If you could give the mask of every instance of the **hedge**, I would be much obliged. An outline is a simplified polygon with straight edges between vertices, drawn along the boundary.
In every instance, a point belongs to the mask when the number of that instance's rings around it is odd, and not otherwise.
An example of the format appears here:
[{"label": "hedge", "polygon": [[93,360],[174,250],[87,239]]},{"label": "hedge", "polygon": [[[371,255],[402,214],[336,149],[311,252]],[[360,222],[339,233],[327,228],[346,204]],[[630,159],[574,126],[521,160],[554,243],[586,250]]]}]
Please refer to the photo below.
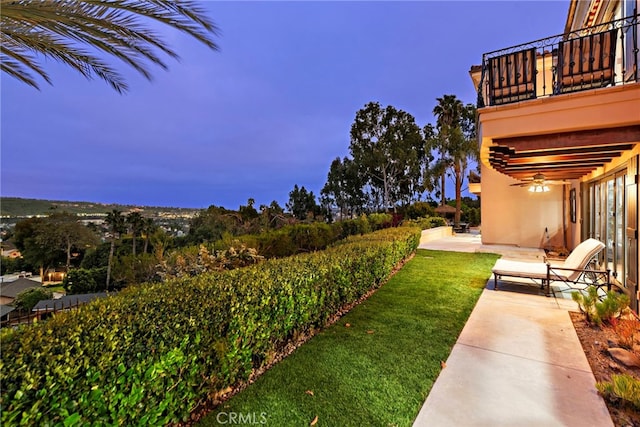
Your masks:
[{"label": "hedge", "polygon": [[218,392],[247,380],[254,370],[271,361],[279,349],[294,337],[325,325],[334,313],[379,285],[391,272],[396,265],[415,251],[421,234],[417,228],[401,227],[384,230],[357,238],[325,251],[263,262],[257,266],[175,280],[161,284],[150,284],[131,287],[115,295],[20,329],[9,329],[1,331],[0,391],[1,417],[3,425],[163,425],[187,420],[192,410]]},{"label": "hedge", "polygon": [[433,216],[431,217],[427,217],[407,220],[403,223],[404,225],[415,226],[419,227],[424,230],[428,229],[447,225],[445,219],[441,217],[437,216]]}]

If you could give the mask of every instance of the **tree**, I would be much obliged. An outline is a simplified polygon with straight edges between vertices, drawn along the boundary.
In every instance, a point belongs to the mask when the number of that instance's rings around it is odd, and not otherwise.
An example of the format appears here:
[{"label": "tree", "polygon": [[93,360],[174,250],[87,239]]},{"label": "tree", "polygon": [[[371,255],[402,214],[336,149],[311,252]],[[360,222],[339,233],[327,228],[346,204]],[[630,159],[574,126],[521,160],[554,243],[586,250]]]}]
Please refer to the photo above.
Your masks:
[{"label": "tree", "polygon": [[316,202],[316,198],[312,191],[307,191],[303,185],[300,189],[296,183],[293,190],[289,194],[289,201],[286,205],[288,211],[296,218],[300,220],[305,220],[310,216],[314,216],[320,213],[320,208]]},{"label": "tree", "polygon": [[432,140],[432,146],[438,154],[438,160],[434,166],[434,173],[439,174],[441,181],[440,186],[441,206],[446,204],[445,186],[446,180],[446,172],[451,164],[451,160],[448,156],[448,151],[449,139],[451,136],[450,130],[454,128],[459,124],[463,106],[462,102],[457,99],[455,95],[445,95],[440,98],[436,98],[438,105],[433,109],[433,113],[437,118],[436,122],[437,132]]},{"label": "tree", "polygon": [[360,172],[371,187],[371,197],[380,198],[382,206],[386,209],[394,208],[398,201],[412,197],[409,193],[420,187],[422,175],[421,171],[426,160],[426,154],[424,141],[420,128],[416,125],[414,117],[403,111],[390,106],[383,108],[377,102],[371,102],[357,112],[355,120],[351,128],[351,136],[350,151],[354,161],[360,167]]},{"label": "tree", "polygon": [[15,308],[28,312],[30,312],[36,304],[40,301],[50,299],[54,296],[51,290],[41,287],[33,287],[25,290],[19,293],[16,298],[12,303]]},{"label": "tree", "polygon": [[326,183],[321,192],[323,203],[330,207],[335,206],[340,210],[340,217],[351,216],[355,213],[360,213],[364,210],[365,196],[363,189],[365,183],[358,171],[358,165],[352,160],[346,157],[342,160],[338,157],[332,163],[329,170]]},{"label": "tree", "polygon": [[478,159],[478,146],[476,140],[476,108],[471,104],[464,105],[453,95],[445,95],[441,98],[437,98],[438,104],[433,111],[437,118],[437,133],[433,139],[432,147],[439,153],[439,159],[436,165],[437,172],[441,174],[441,204],[445,204],[445,175],[447,170],[452,170],[455,180],[456,202],[456,211],[454,219],[455,226],[459,226],[461,207],[461,191],[465,173],[468,166],[468,159]]},{"label": "tree", "polygon": [[148,247],[151,235],[153,235],[158,228],[153,219],[154,218],[145,218],[143,223],[142,232],[144,236],[144,244],[143,253],[148,253]]},{"label": "tree", "polygon": [[260,205],[260,225],[265,229],[273,229],[282,227],[287,221],[287,219],[284,213],[284,209],[279,205],[277,201],[273,200],[269,205]]},{"label": "tree", "polygon": [[67,271],[69,270],[74,249],[80,251],[96,245],[97,237],[89,228],[80,223],[76,215],[65,212],[53,212],[49,216],[40,218],[32,218],[16,223],[16,234],[15,239],[16,245],[22,252],[28,263],[42,267],[41,274],[47,267],[62,264],[62,259],[66,258],[65,263]]},{"label": "tree", "polygon": [[248,234],[259,231],[260,226],[259,222],[259,218],[260,214],[258,212],[254,207],[255,203],[255,199],[249,198],[246,205],[240,205],[238,212],[241,219],[241,223],[242,233],[246,233]]},{"label": "tree", "polygon": [[196,244],[208,241],[215,241],[220,240],[226,231],[232,235],[237,235],[241,229],[242,219],[240,214],[236,211],[229,210],[221,206],[219,207],[212,205],[205,210],[200,211],[197,215],[190,220],[189,233],[189,239],[190,243]]},{"label": "tree", "polygon": [[78,221],[78,216],[65,212],[54,212],[45,220],[46,233],[50,235],[50,241],[53,247],[62,249],[65,253],[66,257],[66,270],[69,271],[72,257],[72,249],[83,250],[88,247],[94,247],[97,243],[97,236],[88,228]]},{"label": "tree", "polygon": [[40,276],[42,277],[46,268],[53,265],[58,265],[64,263],[64,253],[59,250],[52,250],[47,241],[47,237],[42,234],[42,230],[46,228],[45,223],[45,218],[41,217],[33,217],[17,222],[15,227],[14,242],[16,246],[20,251],[26,263],[34,267],[40,268]]},{"label": "tree", "polygon": [[61,62],[73,68],[89,79],[98,76],[119,93],[127,92],[128,87],[123,77],[96,53],[117,58],[150,80],[149,63],[167,69],[162,54],[178,60],[178,54],[171,49],[148,24],[160,22],[190,35],[214,50],[219,49],[211,37],[217,35],[217,28],[194,2],[183,0],[115,0],[111,1],[95,0],[8,1],[3,0],[1,6],[0,24],[2,28],[0,35],[0,70],[35,88],[40,88],[32,72],[51,84],[51,80],[35,57],[39,56]]},{"label": "tree", "polygon": [[99,288],[98,284],[95,280],[93,275],[90,270],[79,268],[81,269],[75,269],[69,272],[64,278],[62,284],[66,292],[70,295],[96,292]]},{"label": "tree", "polygon": [[125,218],[120,210],[114,209],[108,213],[105,222],[108,228],[110,241],[110,248],[108,260],[106,282],[106,288],[108,291],[110,283],[112,266],[116,240],[120,238],[121,234],[125,232],[126,228]]},{"label": "tree", "polygon": [[129,231],[131,232],[132,236],[132,254],[134,258],[136,255],[136,245],[137,237],[141,235],[144,227],[145,220],[143,216],[138,212],[130,212],[126,217],[126,223],[129,227]]}]

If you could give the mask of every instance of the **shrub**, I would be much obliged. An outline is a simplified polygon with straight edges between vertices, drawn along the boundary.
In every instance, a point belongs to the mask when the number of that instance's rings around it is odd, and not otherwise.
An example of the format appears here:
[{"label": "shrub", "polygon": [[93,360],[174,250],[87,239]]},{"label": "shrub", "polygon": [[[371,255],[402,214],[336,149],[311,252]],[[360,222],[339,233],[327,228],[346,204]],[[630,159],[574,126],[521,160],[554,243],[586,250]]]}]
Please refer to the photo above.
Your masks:
[{"label": "shrub", "polygon": [[444,218],[436,216],[432,217],[420,218],[405,221],[404,224],[407,225],[419,227],[423,230],[442,226],[446,226],[446,222]]},{"label": "shrub", "polygon": [[466,222],[467,222],[472,226],[478,226],[480,223],[481,212],[479,208],[472,207],[468,207],[463,211],[462,220]]},{"label": "shrub", "polygon": [[78,294],[95,292],[97,289],[97,284],[93,276],[89,270],[85,269],[77,269],[73,270],[70,270],[63,280],[62,284],[67,294]]},{"label": "shrub", "polygon": [[51,319],[28,327],[0,331],[2,358],[0,362],[0,398],[2,424],[9,425],[97,424],[104,425],[164,425],[187,420],[192,409],[220,390],[244,381],[293,337],[323,326],[338,311],[380,284],[399,262],[416,250],[420,235],[418,229],[401,227],[354,238],[326,251],[267,261],[245,268],[174,279],[162,284],[149,284],[128,288],[116,295],[101,299],[71,311],[54,315]]},{"label": "shrub", "polygon": [[157,273],[158,260],[154,255],[146,253],[135,255],[130,254],[121,256],[116,259],[112,268],[112,278],[118,283],[125,285],[147,282],[157,281],[161,278]]},{"label": "shrub", "polygon": [[5,257],[1,257],[0,262],[0,275],[3,275],[12,273],[16,273],[24,271],[37,271],[37,268],[35,268],[31,265],[22,257],[15,258]]},{"label": "shrub", "polygon": [[195,247],[191,247],[184,249],[165,260],[161,263],[158,275],[165,279],[174,278],[195,276],[209,272],[222,271],[248,266],[262,261],[264,257],[258,255],[256,249],[249,248],[235,240],[236,247],[232,246],[224,250],[214,250],[210,251],[204,244],[200,245],[197,251]]},{"label": "shrub", "polygon": [[382,229],[391,227],[393,224],[393,215],[386,213],[373,213],[368,215],[368,220],[372,231],[376,231]]},{"label": "shrub", "polygon": [[620,346],[632,351],[635,343],[636,338],[636,334],[640,340],[640,320],[633,318],[624,318],[619,320],[615,326],[614,329],[618,337],[618,343]]},{"label": "shrub", "polygon": [[39,301],[44,300],[51,299],[53,295],[52,291],[48,289],[40,287],[41,288],[33,288],[27,289],[23,291],[18,294],[13,302],[14,307],[21,310],[26,311],[31,311],[33,308]]},{"label": "shrub", "polygon": [[2,256],[0,259],[0,275],[4,275],[10,273],[14,273],[12,272],[18,271],[15,267],[15,260],[12,258]]},{"label": "shrub", "polygon": [[632,405],[635,409],[640,410],[640,380],[635,378],[631,375],[623,374],[618,375],[614,374],[609,382],[598,382],[596,386],[599,392],[606,398],[610,400],[617,400],[619,399],[628,404]]},{"label": "shrub", "polygon": [[428,202],[420,201],[422,202],[417,202],[405,208],[405,216],[410,219],[414,219],[430,217],[435,215],[435,209]]},{"label": "shrub", "polygon": [[[307,224],[300,223],[287,225],[275,230],[271,230],[263,233],[238,236],[233,236],[229,233],[223,234],[222,238],[211,245],[207,246],[208,250],[217,253],[220,249],[238,248],[238,243],[248,248],[255,248],[260,256],[267,258],[280,258],[302,253],[323,250],[335,242],[352,235],[360,235],[392,226],[394,216],[384,213],[379,214],[363,215],[357,218],[329,224],[318,222]],[[182,258],[186,264],[192,264],[198,251],[197,247],[183,248],[173,253],[166,261],[167,265],[174,266],[178,258]],[[193,274],[200,273],[195,270]]]},{"label": "shrub", "polygon": [[616,320],[629,305],[629,297],[625,294],[621,294],[614,291],[609,291],[601,302],[599,299],[598,292],[598,288],[594,286],[588,286],[586,295],[579,292],[572,292],[572,299],[578,304],[580,311],[584,313],[588,322],[600,326],[603,322],[611,324],[615,324]]},{"label": "shrub", "polygon": [[63,280],[62,284],[67,294],[82,294],[98,292],[106,289],[106,267],[99,267],[101,268],[82,269],[84,268],[70,270]]}]

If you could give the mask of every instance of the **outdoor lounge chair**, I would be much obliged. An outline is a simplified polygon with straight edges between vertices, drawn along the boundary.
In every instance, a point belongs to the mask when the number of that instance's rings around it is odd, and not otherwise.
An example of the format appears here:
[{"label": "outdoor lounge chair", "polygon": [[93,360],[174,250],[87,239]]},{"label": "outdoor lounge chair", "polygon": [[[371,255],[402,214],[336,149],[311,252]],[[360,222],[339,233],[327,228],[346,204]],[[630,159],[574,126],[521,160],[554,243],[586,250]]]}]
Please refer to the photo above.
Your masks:
[{"label": "outdoor lounge chair", "polygon": [[528,262],[498,259],[492,270],[494,274],[494,289],[498,291],[498,280],[505,276],[530,279],[535,283],[539,279],[541,288],[545,288],[545,292],[547,296],[551,295],[551,281],[562,281],[572,289],[584,289],[592,284],[601,288],[604,284],[610,290],[610,270],[600,270],[589,267],[593,259],[605,247],[603,243],[593,238],[589,238],[578,245],[563,262]]}]

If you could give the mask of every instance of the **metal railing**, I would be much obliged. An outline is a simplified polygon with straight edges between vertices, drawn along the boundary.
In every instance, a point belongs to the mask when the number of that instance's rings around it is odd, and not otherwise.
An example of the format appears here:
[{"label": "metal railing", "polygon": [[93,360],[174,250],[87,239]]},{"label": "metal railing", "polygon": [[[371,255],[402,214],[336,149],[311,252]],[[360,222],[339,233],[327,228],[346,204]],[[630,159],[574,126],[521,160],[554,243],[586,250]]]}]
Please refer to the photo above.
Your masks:
[{"label": "metal railing", "polygon": [[638,35],[639,14],[586,28],[490,52],[483,55],[481,80],[478,89],[478,107],[498,105],[557,95],[596,88],[634,83],[638,81],[640,72],[638,66],[640,61]]}]

